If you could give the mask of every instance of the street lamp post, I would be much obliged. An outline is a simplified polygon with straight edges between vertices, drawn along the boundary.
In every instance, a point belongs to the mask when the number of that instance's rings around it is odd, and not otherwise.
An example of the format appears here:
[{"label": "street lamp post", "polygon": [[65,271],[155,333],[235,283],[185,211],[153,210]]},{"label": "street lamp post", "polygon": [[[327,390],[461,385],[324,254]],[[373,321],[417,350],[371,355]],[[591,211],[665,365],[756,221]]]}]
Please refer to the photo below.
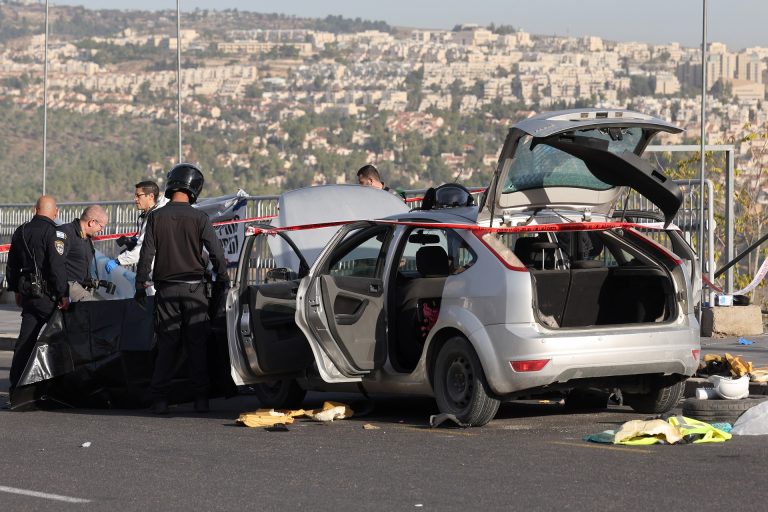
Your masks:
[{"label": "street lamp post", "polygon": [[701,258],[702,272],[702,277],[705,271],[704,266],[705,258],[702,257],[704,252],[704,235],[705,203],[704,199],[705,181],[705,155],[706,133],[705,125],[706,120],[707,66],[707,4],[707,0],[703,0],[702,35],[702,67],[701,78],[702,82],[701,97],[701,111],[700,115],[701,121],[700,146],[700,174],[699,178],[700,184],[700,202],[699,207],[700,211],[699,242],[698,252]]},{"label": "street lamp post", "polygon": [[43,83],[44,87],[43,110],[44,121],[43,126],[43,144],[42,167],[42,195],[46,195],[46,177],[47,155],[47,130],[48,98],[47,94],[48,78],[48,46],[49,24],[49,0],[46,0],[45,5],[45,23],[44,46],[44,72]]},{"label": "street lamp post", "polygon": [[182,99],[181,84],[181,46],[180,23],[180,0],[177,0],[176,5],[177,3],[177,118],[178,140],[178,163],[183,162],[182,143],[182,120],[181,103]]}]

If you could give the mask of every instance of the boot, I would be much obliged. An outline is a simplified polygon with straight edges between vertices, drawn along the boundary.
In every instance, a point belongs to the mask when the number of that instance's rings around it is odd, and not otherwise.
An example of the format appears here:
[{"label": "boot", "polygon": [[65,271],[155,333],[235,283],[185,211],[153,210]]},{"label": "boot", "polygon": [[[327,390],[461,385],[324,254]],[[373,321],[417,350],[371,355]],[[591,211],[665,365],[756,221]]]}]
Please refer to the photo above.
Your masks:
[{"label": "boot", "polygon": [[195,399],[194,404],[194,408],[195,412],[202,413],[206,413],[210,410],[209,406],[209,402],[208,398],[202,397],[204,398],[199,398]]},{"label": "boot", "polygon": [[151,413],[161,415],[168,414],[169,410],[168,408],[168,404],[167,400],[155,400],[152,405],[151,409]]}]

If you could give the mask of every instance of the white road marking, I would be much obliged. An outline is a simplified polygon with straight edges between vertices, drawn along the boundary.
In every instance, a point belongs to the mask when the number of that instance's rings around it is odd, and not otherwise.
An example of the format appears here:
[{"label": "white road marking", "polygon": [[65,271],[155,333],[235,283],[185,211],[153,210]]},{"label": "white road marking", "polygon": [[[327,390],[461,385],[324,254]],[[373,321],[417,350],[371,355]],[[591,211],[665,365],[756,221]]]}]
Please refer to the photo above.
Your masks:
[{"label": "white road marking", "polygon": [[3,492],[28,496],[72,503],[89,503],[91,500],[66,496],[35,491],[4,486],[0,486],[0,492]]}]

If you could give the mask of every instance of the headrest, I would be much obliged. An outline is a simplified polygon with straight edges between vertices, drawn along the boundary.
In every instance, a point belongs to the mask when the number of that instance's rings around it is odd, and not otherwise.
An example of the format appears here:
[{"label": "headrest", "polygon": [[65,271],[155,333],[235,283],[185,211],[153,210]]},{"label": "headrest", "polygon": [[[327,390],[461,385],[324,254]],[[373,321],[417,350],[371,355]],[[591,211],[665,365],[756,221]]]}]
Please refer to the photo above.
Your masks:
[{"label": "headrest", "polygon": [[424,277],[443,277],[449,275],[449,263],[447,254],[443,248],[439,246],[425,246],[418,249],[416,253],[416,264],[418,272]]}]

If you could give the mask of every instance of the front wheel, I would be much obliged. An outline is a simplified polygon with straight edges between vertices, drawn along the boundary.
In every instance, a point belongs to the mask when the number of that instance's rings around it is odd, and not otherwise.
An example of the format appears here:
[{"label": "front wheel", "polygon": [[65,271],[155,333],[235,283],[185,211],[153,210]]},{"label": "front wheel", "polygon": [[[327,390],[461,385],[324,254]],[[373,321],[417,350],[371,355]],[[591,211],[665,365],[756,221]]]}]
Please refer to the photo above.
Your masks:
[{"label": "front wheel", "polygon": [[470,426],[482,426],[494,419],[501,401],[488,396],[485,379],[481,364],[471,344],[463,337],[457,336],[448,340],[438,354],[436,362],[433,383],[436,401],[439,409],[442,413],[453,414],[461,422]]},{"label": "front wheel", "polygon": [[306,394],[306,390],[301,387],[295,379],[286,379],[269,382],[256,384],[252,386],[254,392],[262,406],[266,408],[283,409],[288,409],[299,408],[302,404]]}]

